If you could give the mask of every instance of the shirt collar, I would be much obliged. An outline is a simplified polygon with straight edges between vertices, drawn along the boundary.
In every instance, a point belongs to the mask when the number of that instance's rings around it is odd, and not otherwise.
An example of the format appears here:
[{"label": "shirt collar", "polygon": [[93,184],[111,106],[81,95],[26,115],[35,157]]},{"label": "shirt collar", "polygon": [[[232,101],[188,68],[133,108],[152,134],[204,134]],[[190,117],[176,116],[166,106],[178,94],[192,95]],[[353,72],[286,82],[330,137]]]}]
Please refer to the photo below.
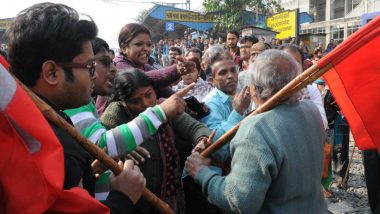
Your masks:
[{"label": "shirt collar", "polygon": [[232,97],[232,96],[227,94],[220,90],[216,88],[215,87],[216,92],[218,95],[221,101],[224,103],[228,102]]},{"label": "shirt collar", "polygon": [[[51,102],[45,97],[37,93],[34,93],[47,104],[56,112],[64,119],[73,126],[74,126],[69,116],[65,113],[64,112],[63,110],[59,109],[59,107],[53,103]],[[47,120],[49,119],[47,118],[46,118]]]},{"label": "shirt collar", "polygon": [[[203,80],[203,79],[199,77],[195,83],[196,84],[194,88],[193,89],[198,86],[201,85],[206,84],[207,82]],[[180,89],[185,87],[189,85],[187,83],[186,85],[182,79],[177,85],[178,88]]]}]

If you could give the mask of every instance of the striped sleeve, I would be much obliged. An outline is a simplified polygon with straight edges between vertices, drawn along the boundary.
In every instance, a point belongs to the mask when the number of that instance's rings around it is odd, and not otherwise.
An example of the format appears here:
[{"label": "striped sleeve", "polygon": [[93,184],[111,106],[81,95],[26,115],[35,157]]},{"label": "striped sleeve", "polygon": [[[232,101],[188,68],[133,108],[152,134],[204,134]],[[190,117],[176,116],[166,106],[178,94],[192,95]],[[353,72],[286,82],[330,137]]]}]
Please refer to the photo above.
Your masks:
[{"label": "striped sleeve", "polygon": [[118,157],[123,157],[135,149],[139,145],[156,133],[161,124],[166,121],[166,115],[160,106],[156,106],[152,108],[149,108],[143,112],[137,117],[129,123],[123,124],[107,131],[99,119],[94,103],[92,102],[89,104],[75,109],[65,110],[65,113],[69,115],[76,129],[92,142],[102,148],[107,147],[108,153],[111,157],[120,156]]},{"label": "striped sleeve", "polygon": [[164,112],[159,108],[153,107],[146,110],[133,120],[125,124],[120,125],[110,130],[106,131],[106,134],[100,139],[99,146],[102,148],[107,147],[108,152],[110,156],[120,156],[122,157],[134,150],[135,148],[156,133],[161,124],[165,121],[166,118]]},{"label": "striped sleeve", "polygon": [[88,139],[93,143],[97,143],[100,138],[106,131],[105,127],[102,125],[97,115],[95,106],[93,102],[89,104],[75,109],[65,110],[65,112],[70,118],[76,129]]}]

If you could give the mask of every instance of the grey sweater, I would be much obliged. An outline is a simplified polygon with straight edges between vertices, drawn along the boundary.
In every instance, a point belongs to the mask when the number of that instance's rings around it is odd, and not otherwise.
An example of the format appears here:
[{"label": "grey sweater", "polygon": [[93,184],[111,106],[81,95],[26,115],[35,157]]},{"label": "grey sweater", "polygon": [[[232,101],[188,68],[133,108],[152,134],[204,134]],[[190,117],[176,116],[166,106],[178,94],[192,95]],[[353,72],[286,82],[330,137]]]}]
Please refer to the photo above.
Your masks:
[{"label": "grey sweater", "polygon": [[326,205],[322,193],[321,178],[323,166],[323,141],[324,131],[321,119],[317,109],[310,101],[303,101],[295,105],[283,104],[267,112],[245,119],[231,143],[230,151],[232,156],[231,173],[227,176],[220,176],[208,167],[204,167],[196,176],[195,180],[201,184],[203,191],[211,202],[227,213],[279,213],[283,214],[308,213],[326,213]]}]

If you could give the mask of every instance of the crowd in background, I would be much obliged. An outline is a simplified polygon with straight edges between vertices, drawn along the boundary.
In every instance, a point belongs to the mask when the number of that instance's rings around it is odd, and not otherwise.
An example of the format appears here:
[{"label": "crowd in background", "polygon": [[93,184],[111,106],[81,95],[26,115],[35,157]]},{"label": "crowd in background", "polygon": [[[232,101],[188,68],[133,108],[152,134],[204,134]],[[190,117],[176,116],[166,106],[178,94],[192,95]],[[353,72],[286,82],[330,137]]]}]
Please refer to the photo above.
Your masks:
[{"label": "crowd in background", "polygon": [[[203,53],[210,47],[215,45],[219,45],[227,48],[226,37],[220,37],[216,38],[208,37],[199,37],[192,39],[191,34],[187,37],[182,39],[170,39],[166,38],[161,40],[153,45],[151,55],[151,63],[154,63],[159,66],[165,66],[170,65],[173,58],[173,54],[180,55],[185,55],[189,50],[193,48],[197,48]],[[326,46],[324,43],[320,42],[314,47],[307,46],[303,40],[297,41],[296,37],[290,37],[286,39],[281,40],[281,39],[272,38],[269,42],[263,37],[257,39],[274,49],[276,49],[282,45],[282,44],[289,43],[298,45],[301,49],[303,53],[305,59],[312,60],[317,60],[321,58],[323,54],[325,54],[329,52],[339,44],[332,38]],[[240,48],[240,40],[243,37],[239,35],[237,44]]]}]

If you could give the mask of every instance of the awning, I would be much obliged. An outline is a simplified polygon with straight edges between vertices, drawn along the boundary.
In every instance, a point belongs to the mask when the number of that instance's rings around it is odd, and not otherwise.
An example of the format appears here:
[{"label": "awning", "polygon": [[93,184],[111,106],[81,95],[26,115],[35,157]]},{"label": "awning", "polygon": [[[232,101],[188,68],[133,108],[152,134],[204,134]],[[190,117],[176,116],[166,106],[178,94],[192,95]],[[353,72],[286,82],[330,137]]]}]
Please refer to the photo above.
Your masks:
[{"label": "awning", "polygon": [[[156,4],[149,12],[147,16],[144,20],[143,24],[147,26],[151,32],[152,36],[152,40],[156,42],[160,39],[167,37],[170,37],[170,35],[175,35],[176,38],[183,38],[185,30],[189,28],[197,31],[204,32],[212,28],[213,27],[213,23],[210,18],[210,16],[204,15],[191,11],[168,6],[160,5]],[[174,30],[175,34],[166,31],[165,26],[166,22],[174,23]]]}]

